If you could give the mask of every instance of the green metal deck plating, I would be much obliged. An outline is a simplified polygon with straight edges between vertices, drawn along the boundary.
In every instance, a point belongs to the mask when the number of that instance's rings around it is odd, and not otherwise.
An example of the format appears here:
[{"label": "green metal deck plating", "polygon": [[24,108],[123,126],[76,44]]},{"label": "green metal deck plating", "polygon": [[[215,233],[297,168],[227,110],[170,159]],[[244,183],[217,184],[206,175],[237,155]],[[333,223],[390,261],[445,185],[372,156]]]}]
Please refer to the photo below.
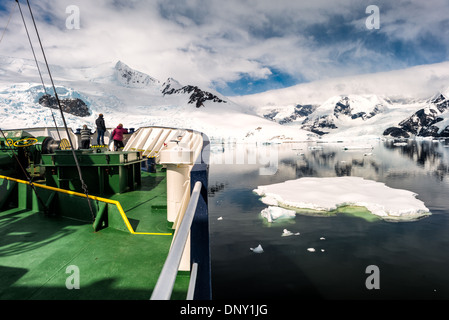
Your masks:
[{"label": "green metal deck plating", "polygon": [[[105,203],[94,197],[91,202],[96,214],[104,214],[106,218],[102,227],[95,231],[92,222],[87,219],[69,218],[59,215],[44,213],[39,203],[48,204],[52,209],[58,211],[59,202],[90,215],[86,197],[35,186],[41,200],[32,197],[34,193],[29,185],[0,176],[0,299],[145,299],[149,299],[164,263],[173,238],[173,231],[166,218],[166,173],[160,170],[155,173],[141,172],[141,183],[134,191],[113,195],[108,198],[114,203]],[[179,272],[171,299],[185,299],[187,293],[189,278],[188,272]],[[6,198],[14,200],[7,203]],[[75,287],[79,282],[79,290]]]}]

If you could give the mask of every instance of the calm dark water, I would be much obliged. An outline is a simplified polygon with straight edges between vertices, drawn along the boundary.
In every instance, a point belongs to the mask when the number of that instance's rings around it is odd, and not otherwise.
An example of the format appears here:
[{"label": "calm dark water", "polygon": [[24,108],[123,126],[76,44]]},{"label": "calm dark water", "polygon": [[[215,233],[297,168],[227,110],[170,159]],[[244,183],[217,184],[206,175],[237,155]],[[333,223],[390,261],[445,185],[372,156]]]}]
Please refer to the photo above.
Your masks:
[{"label": "calm dark water", "polygon": [[[211,157],[209,193],[213,299],[280,299],[284,300],[303,299],[449,299],[449,148],[445,141],[408,141],[402,144],[372,140],[354,145],[373,145],[373,150],[365,149],[343,150],[345,143],[262,145],[242,145],[236,144],[214,145]],[[380,219],[373,221],[343,214],[331,217],[322,217],[298,215],[293,219],[269,223],[259,214],[266,206],[253,191],[257,186],[276,183],[303,177],[329,177],[342,175],[362,177],[384,183],[390,187],[414,191],[432,212],[431,216],[413,222],[387,222]],[[366,281],[372,274],[366,270],[371,264],[378,267],[376,282],[380,288],[368,290]],[[286,237],[281,236],[284,228],[301,235]],[[257,254],[249,250],[261,244],[264,250],[263,254]],[[315,252],[306,251],[311,247],[316,248]]]}]

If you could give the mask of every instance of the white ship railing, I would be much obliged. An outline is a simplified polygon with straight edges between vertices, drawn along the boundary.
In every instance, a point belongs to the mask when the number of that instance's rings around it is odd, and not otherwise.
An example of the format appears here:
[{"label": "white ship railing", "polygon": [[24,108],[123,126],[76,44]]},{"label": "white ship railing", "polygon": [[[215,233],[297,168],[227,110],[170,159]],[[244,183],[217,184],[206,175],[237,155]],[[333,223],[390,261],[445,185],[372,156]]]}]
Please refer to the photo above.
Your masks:
[{"label": "white ship railing", "polygon": [[190,149],[194,151],[193,155],[193,159],[197,159],[201,152],[202,148],[203,137],[201,133],[192,130],[160,127],[142,127],[132,134],[126,142],[125,140],[125,146],[124,151],[141,151],[143,156],[149,158],[156,158],[156,163],[159,160],[160,153],[169,142],[175,140],[187,145]]},{"label": "white ship railing", "polygon": [[[197,181],[192,192],[189,203],[183,218],[175,236],[171,249],[168,255],[158,280],[151,296],[151,300],[169,300],[171,296],[174,285],[183,253],[185,248],[196,209],[202,185],[201,182]],[[191,277],[187,297],[188,300],[193,299],[193,295],[195,288],[197,266],[194,262],[191,269]]]}]

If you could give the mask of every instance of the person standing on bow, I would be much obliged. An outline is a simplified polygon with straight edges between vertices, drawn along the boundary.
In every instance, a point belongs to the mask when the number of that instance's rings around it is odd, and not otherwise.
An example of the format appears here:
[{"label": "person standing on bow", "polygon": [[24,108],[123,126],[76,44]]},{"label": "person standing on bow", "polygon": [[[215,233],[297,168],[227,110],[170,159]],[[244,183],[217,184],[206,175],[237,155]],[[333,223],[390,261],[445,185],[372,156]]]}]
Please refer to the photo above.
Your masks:
[{"label": "person standing on bow", "polygon": [[100,145],[100,141],[102,146],[103,144],[104,146],[104,135],[106,131],[105,120],[104,122],[103,114],[99,114],[99,116],[96,120],[97,134],[97,145]]},{"label": "person standing on bow", "polygon": [[113,131],[110,138],[114,140],[114,150],[117,151],[121,148],[125,147],[124,146],[123,141],[123,134],[128,133],[128,130],[124,128],[122,124],[119,124]]}]

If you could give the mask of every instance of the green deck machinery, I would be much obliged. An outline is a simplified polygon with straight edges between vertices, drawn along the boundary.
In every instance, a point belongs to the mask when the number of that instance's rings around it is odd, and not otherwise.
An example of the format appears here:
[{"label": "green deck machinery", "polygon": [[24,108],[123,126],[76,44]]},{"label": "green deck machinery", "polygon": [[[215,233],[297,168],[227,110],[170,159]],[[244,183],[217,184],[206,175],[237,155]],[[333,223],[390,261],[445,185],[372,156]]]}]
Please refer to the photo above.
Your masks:
[{"label": "green deck machinery", "polygon": [[0,175],[27,180],[29,176],[34,181],[44,182],[49,186],[83,193],[77,165],[81,168],[83,180],[87,186],[90,194],[102,196],[112,194],[121,193],[132,190],[141,183],[141,162],[145,161],[139,151],[109,151],[102,149],[70,150],[60,150],[59,142],[50,137],[36,137],[23,130],[4,131],[0,139]]},{"label": "green deck machinery", "polygon": [[[90,149],[86,150],[76,150],[74,151],[83,175],[83,179],[89,190],[90,194],[98,195],[102,196],[110,194],[122,193],[133,190],[141,183],[141,162],[145,161],[138,151],[104,151],[100,149]],[[42,161],[41,165],[45,168],[46,185],[73,191],[83,192],[72,150],[56,150],[54,153],[42,155]]]},{"label": "green deck machinery", "polygon": [[43,178],[45,169],[40,166],[43,153],[44,154],[51,153],[59,147],[59,143],[50,137],[35,137],[23,130],[12,130],[10,131],[2,131],[3,134],[0,137],[0,174],[13,177],[24,179],[28,176],[35,180],[39,180]]}]

